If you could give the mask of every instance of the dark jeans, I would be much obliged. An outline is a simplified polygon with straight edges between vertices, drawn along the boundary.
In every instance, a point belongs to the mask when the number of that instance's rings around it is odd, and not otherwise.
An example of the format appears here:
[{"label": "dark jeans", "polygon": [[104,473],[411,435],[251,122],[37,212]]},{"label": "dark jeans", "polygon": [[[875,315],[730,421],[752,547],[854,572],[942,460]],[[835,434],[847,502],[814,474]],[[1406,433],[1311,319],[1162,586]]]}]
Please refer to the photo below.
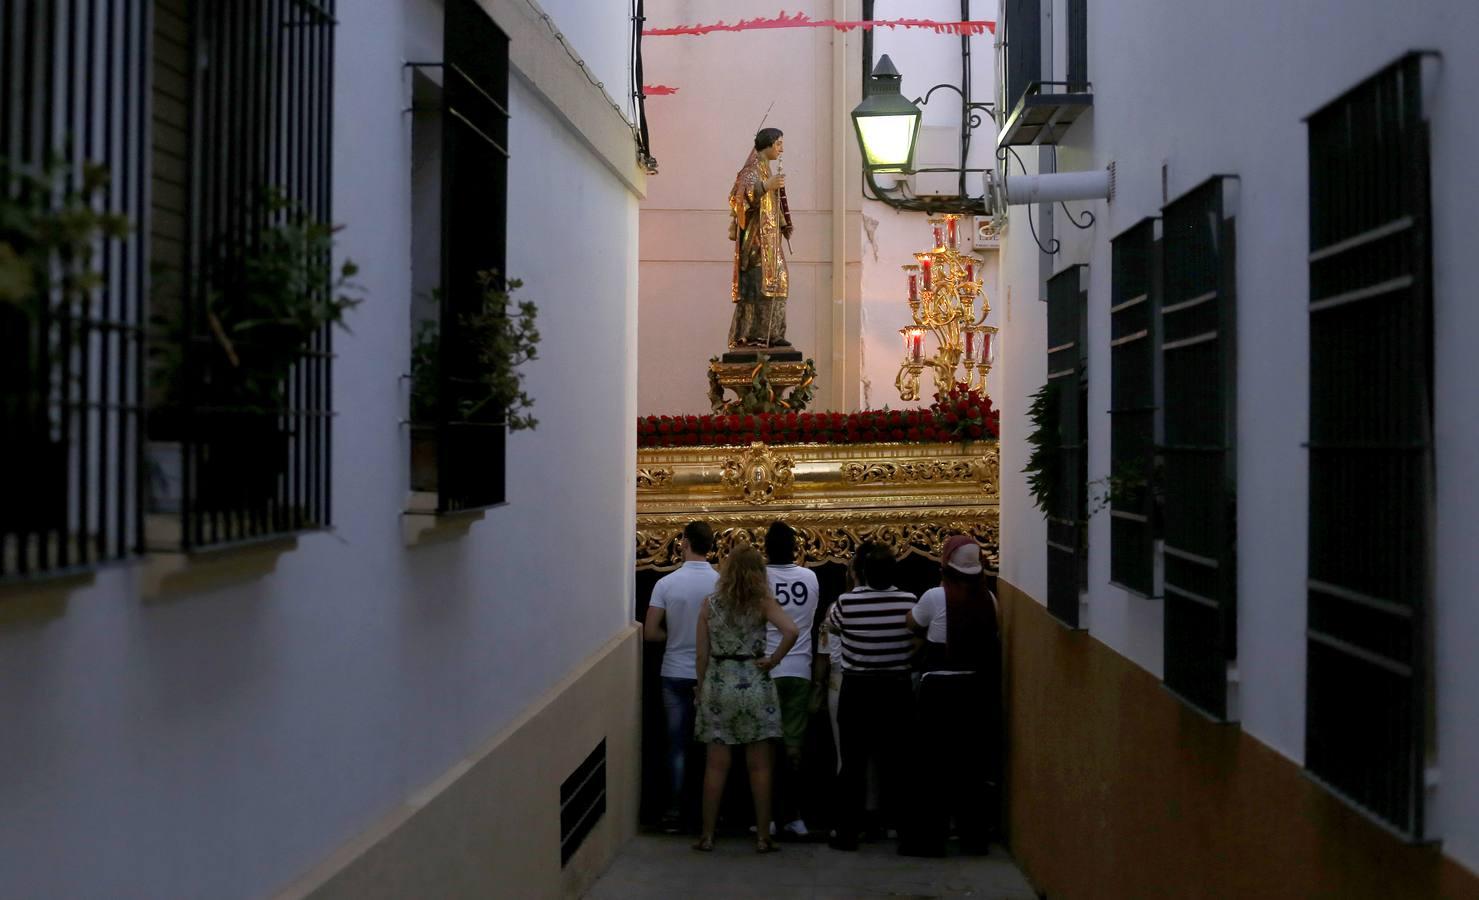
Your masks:
[{"label": "dark jeans", "polygon": [[1000,818],[1000,748],[999,683],[985,675],[928,673],[921,679],[916,708],[917,722],[913,744],[915,759],[928,761],[932,776],[927,784],[916,785],[903,848],[919,855],[944,856],[950,821],[954,819],[964,852],[984,852]]},{"label": "dark jeans", "polygon": [[912,717],[913,696],[910,674],[905,671],[878,673],[849,671],[844,674],[839,698],[838,725],[842,762],[839,784],[837,840],[843,844],[853,844],[862,828],[868,764],[871,757],[877,760],[882,809],[889,820],[897,824],[901,818],[907,747]]},{"label": "dark jeans", "polygon": [[667,755],[670,779],[670,792],[667,809],[669,814],[678,814],[683,807],[682,797],[685,780],[685,766],[689,745],[693,741],[694,719],[694,691],[696,679],[661,677],[662,693],[667,729]]}]

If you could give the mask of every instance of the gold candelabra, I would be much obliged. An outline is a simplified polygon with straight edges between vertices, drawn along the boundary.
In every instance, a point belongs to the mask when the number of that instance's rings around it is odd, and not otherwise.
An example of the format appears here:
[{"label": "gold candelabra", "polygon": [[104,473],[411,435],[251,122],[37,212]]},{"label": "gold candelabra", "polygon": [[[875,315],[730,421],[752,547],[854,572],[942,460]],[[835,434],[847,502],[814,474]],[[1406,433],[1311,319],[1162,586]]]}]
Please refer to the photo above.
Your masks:
[{"label": "gold candelabra", "polygon": [[[931,368],[936,391],[947,391],[960,382],[985,394],[986,377],[994,361],[996,327],[983,324],[991,308],[978,277],[981,261],[959,251],[959,215],[951,214],[929,219],[933,237],[933,249],[915,253],[916,263],[903,266],[907,279],[911,323],[898,331],[904,340],[905,356],[895,381],[902,401],[918,401],[920,377],[925,368]],[[925,335],[934,334],[936,353],[925,356]],[[979,297],[979,315],[975,303]]]}]

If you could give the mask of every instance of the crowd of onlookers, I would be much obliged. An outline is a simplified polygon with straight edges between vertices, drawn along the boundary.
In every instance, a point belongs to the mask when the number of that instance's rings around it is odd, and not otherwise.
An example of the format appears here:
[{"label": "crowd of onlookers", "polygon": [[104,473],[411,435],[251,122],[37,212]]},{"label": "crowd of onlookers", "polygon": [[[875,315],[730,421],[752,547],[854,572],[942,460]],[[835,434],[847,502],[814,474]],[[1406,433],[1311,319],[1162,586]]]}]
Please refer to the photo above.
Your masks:
[{"label": "crowd of onlookers", "polygon": [[[985,852],[999,818],[1001,746],[1001,646],[997,608],[979,546],[971,536],[952,536],[942,547],[940,584],[917,597],[896,585],[897,562],[888,547],[865,541],[849,566],[848,590],[824,599],[815,572],[797,563],[797,533],[778,520],[766,532],[763,552],[741,543],[713,566],[714,532],[705,522],[688,523],[680,539],[683,564],[653,587],[643,629],[647,641],[666,643],[660,676],[667,737],[668,804],[660,825],[671,834],[683,830],[687,757],[692,741],[705,746],[698,851],[712,850],[734,748],[742,746],[754,809],[756,850],[763,853],[779,850],[776,839],[810,840],[822,837],[807,828],[802,812],[808,724],[826,706],[836,754],[827,841],[836,850],[855,850],[864,836],[895,833],[901,854],[944,855],[952,826],[963,852]],[[776,745],[781,749],[780,772],[773,772]]]}]

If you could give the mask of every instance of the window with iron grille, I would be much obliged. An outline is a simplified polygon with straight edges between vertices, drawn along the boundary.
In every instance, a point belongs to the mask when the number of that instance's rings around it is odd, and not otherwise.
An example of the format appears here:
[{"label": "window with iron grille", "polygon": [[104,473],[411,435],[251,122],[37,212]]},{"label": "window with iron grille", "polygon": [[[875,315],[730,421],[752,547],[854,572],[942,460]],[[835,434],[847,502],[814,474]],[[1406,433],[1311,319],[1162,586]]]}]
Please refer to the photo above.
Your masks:
[{"label": "window with iron grille", "polygon": [[1002,100],[998,107],[1003,117],[1013,111],[1032,85],[1043,78],[1041,70],[1041,0],[1006,0],[1004,21],[1002,25],[1003,39],[1002,53],[1003,57]]},{"label": "window with iron grille", "polygon": [[162,124],[154,149],[155,210],[162,228],[154,238],[154,339],[151,395],[151,463],[164,489],[152,500],[151,544],[189,550],[327,527],[330,523],[331,326],[313,324],[342,301],[332,271],[331,211],[333,0],[156,0],[159,22],[154,96]]},{"label": "window with iron grille", "polygon": [[146,103],[150,18],[147,4],[117,0],[9,0],[0,6],[0,220],[0,468],[8,482],[0,494],[0,579],[22,578],[81,569],[134,554],[141,549],[143,528],[141,501],[143,332],[148,216],[145,200],[149,125]]},{"label": "window with iron grille", "polygon": [[1430,711],[1428,605],[1432,589],[1434,479],[1431,241],[1428,125],[1422,100],[1423,56],[1406,56],[1308,118],[1310,190],[1310,404],[1306,768],[1318,780],[1401,833],[1419,839],[1424,833],[1424,777]]},{"label": "window with iron grille", "polygon": [[485,339],[489,316],[507,316],[505,288],[508,134],[508,39],[475,0],[448,0],[445,10],[443,62],[415,64],[413,136],[418,152],[434,142],[439,186],[433,198],[420,180],[412,193],[427,192],[425,205],[418,200],[414,254],[427,262],[416,279],[435,286],[412,304],[418,339],[413,349],[412,422],[412,491],[435,493],[437,513],[483,508],[505,500],[505,456],[507,408],[489,391]]},{"label": "window with iron grille", "polygon": [[1164,683],[1189,704],[1217,720],[1229,719],[1228,674],[1236,658],[1235,498],[1235,254],[1236,178],[1218,175],[1163,208],[1163,297],[1160,305],[1164,483]]},{"label": "window with iron grille", "polygon": [[1084,333],[1088,267],[1074,264],[1047,281],[1048,325],[1048,384],[1054,398],[1051,407],[1058,414],[1058,460],[1055,469],[1056,486],[1052,493],[1047,518],[1047,605],[1049,612],[1069,627],[1080,628],[1080,593],[1087,584],[1087,466],[1086,446],[1087,374]]},{"label": "window with iron grille", "polygon": [[1066,25],[1067,53],[1066,80],[1070,86],[1070,90],[1081,89],[1088,83],[1088,23],[1087,10],[1088,0],[1067,0],[1067,21]]},{"label": "window with iron grille", "polygon": [[1111,471],[1109,487],[1111,544],[1110,553],[1111,582],[1148,598],[1155,593],[1154,570],[1155,515],[1153,489],[1155,469],[1155,419],[1158,408],[1155,375],[1156,321],[1159,316],[1158,280],[1159,219],[1145,219],[1112,240],[1111,311],[1111,400],[1110,421]]}]

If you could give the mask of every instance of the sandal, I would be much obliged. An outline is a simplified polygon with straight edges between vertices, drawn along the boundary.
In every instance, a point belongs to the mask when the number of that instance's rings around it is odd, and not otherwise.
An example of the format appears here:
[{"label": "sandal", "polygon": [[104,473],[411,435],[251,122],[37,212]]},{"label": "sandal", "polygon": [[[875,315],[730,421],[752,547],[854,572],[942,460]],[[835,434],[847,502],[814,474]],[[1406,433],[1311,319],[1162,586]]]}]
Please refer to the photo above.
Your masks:
[{"label": "sandal", "polygon": [[774,839],[767,838],[758,840],[756,844],[756,853],[761,854],[780,852],[782,848],[778,845]]},{"label": "sandal", "polygon": [[691,846],[693,850],[701,852],[712,852],[714,849],[714,842],[712,837],[705,836]]}]

